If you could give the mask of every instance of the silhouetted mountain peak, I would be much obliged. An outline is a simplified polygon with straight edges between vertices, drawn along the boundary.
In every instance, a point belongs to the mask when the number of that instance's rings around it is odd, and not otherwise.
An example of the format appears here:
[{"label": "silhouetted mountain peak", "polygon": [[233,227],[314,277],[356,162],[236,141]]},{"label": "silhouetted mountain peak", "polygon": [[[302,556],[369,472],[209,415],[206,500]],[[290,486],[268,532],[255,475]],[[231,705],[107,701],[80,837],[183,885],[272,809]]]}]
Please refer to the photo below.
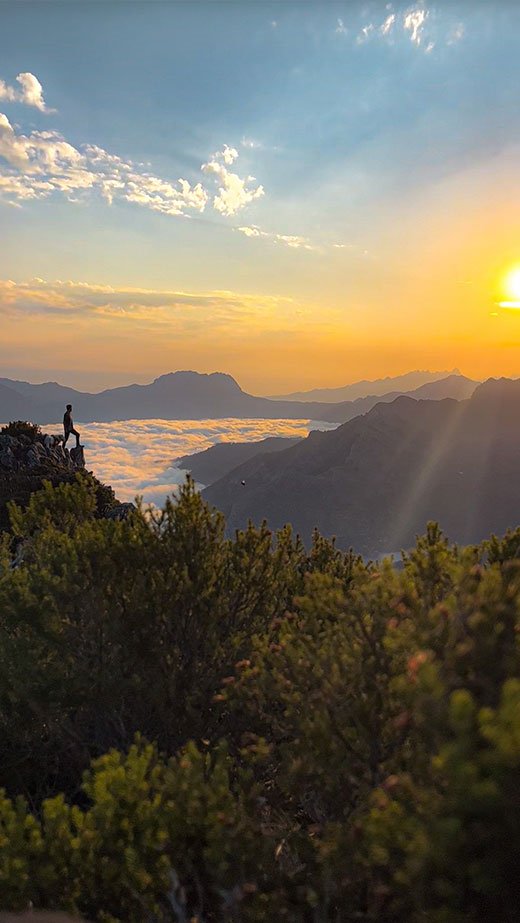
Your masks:
[{"label": "silhouetted mountain peak", "polygon": [[471,401],[478,402],[485,400],[500,400],[509,397],[518,399],[520,396],[520,379],[511,379],[504,377],[499,378],[490,378],[485,381],[476,388]]},{"label": "silhouetted mountain peak", "polygon": [[208,386],[212,388],[218,387],[222,392],[223,390],[244,393],[234,378],[229,374],[220,372],[206,373],[201,373],[190,370],[182,370],[173,372],[166,373],[153,380],[152,385],[160,387],[174,387],[179,386],[183,387],[196,388],[200,391]]}]

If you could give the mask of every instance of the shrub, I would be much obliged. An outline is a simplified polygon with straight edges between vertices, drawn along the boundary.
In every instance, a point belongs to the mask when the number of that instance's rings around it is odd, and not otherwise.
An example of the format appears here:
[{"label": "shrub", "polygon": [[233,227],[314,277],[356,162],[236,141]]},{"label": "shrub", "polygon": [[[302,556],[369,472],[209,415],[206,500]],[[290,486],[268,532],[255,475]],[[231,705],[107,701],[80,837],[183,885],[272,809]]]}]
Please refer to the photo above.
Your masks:
[{"label": "shrub", "polygon": [[15,438],[22,438],[27,439],[32,442],[36,441],[42,434],[41,428],[39,425],[26,421],[14,421],[16,422],[11,422],[0,429],[0,435],[8,435]]},{"label": "shrub", "polygon": [[469,549],[451,545],[436,524],[429,524],[398,570],[388,561],[370,565],[317,535],[308,553],[288,528],[273,536],[266,527],[249,528],[226,541],[221,515],[207,507],[189,479],[176,500],[149,515],[142,509],[124,523],[97,518],[95,486],[83,481],[34,495],[26,510],[11,509],[12,529],[24,552],[14,561],[9,539],[0,542],[0,778],[6,790],[0,799],[0,893],[7,909],[60,908],[101,922],[174,921],[261,923],[274,919],[306,923],[467,923],[514,921],[520,898],[517,871],[520,861],[520,563],[516,532]]}]

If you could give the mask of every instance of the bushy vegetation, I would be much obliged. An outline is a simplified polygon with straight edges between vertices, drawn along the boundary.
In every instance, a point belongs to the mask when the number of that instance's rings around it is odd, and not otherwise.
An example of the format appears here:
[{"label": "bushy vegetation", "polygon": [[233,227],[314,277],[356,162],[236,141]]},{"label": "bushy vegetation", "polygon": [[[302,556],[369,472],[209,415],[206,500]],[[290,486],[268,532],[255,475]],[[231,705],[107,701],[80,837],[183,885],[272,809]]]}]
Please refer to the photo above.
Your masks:
[{"label": "bushy vegetation", "polygon": [[513,921],[520,905],[520,650],[520,530],[475,548],[452,547],[434,523],[396,570],[388,561],[372,565],[317,535],[309,552],[287,528],[273,537],[266,528],[250,528],[226,541],[222,518],[204,504],[190,480],[161,513],[138,511],[124,522],[97,518],[94,487],[82,479],[33,496],[25,511],[11,507],[11,530],[0,543],[0,836],[0,904],[4,909],[61,908],[105,923],[155,921],[297,921],[303,923]]},{"label": "bushy vegetation", "polygon": [[31,422],[25,421],[13,421],[0,428],[0,435],[6,435],[15,438],[19,438],[26,439],[33,443],[38,438],[42,436],[42,431],[40,426]]}]

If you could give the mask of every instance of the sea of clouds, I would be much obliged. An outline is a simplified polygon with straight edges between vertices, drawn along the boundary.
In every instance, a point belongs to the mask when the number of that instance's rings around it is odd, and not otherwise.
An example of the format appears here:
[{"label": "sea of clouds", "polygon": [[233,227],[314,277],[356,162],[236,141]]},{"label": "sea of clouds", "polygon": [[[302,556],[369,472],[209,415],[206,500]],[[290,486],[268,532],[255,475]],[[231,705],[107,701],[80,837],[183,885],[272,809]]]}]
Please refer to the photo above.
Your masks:
[{"label": "sea of clouds", "polygon": [[[107,423],[76,423],[85,449],[86,465],[100,480],[112,486],[120,501],[132,501],[139,495],[146,502],[160,506],[185,478],[187,472],[175,466],[176,460],[181,456],[203,450],[218,442],[258,441],[270,436],[305,437],[312,429],[334,429],[334,424],[306,420],[220,419],[170,421],[159,419],[122,421]],[[61,428],[56,423],[42,427],[44,431],[59,433]],[[72,436],[69,445],[73,444]]]}]

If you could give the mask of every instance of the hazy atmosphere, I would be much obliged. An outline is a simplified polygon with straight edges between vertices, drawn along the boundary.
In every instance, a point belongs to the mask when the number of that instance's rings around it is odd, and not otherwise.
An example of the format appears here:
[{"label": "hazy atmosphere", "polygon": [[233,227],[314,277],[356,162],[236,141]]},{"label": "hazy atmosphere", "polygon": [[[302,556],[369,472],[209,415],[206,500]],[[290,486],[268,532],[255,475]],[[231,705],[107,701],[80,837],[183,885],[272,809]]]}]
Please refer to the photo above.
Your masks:
[{"label": "hazy atmosphere", "polygon": [[518,262],[520,124],[517,116],[520,70],[517,48],[520,10],[514,3],[107,3],[0,3],[0,362],[5,376],[40,381],[50,378],[93,391],[183,368],[227,371],[257,395],[334,385],[422,368],[458,368],[475,378],[517,373],[520,340],[519,281],[508,288],[506,275]]}]

